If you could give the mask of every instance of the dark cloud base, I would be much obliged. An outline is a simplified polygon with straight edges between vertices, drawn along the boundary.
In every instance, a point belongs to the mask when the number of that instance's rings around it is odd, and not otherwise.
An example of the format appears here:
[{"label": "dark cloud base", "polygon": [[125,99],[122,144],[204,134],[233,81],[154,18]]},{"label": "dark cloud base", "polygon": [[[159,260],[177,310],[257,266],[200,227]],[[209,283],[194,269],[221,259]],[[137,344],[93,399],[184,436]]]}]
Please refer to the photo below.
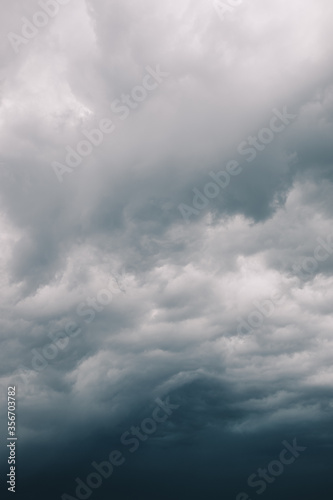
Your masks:
[{"label": "dark cloud base", "polygon": [[[2,395],[12,383],[17,385],[17,500],[61,499],[63,493],[75,496],[75,477],[86,478],[92,471],[91,463],[106,460],[113,449],[121,449],[126,459],[89,499],[217,499],[332,499],[332,351],[333,256],[332,203],[333,157],[332,0],[250,0],[230,9],[222,20],[212,2],[181,0],[169,3],[153,0],[63,1],[48,0],[58,12],[47,16],[47,24],[28,33],[23,17],[43,24],[40,2],[18,0],[7,5],[0,22],[2,28],[0,90],[0,370]],[[179,406],[133,454],[120,441],[122,434],[152,416],[157,398],[168,398]],[[250,475],[274,462],[293,439],[306,448],[260,495],[246,483]],[[7,499],[6,400],[0,414],[1,487]],[[293,118],[278,132],[275,116],[283,111]],[[228,181],[225,186],[212,185],[212,170]],[[33,363],[37,352],[47,360],[42,368]],[[186,205],[192,213],[186,222],[179,207]],[[227,166],[236,161],[241,171],[237,174]],[[54,169],[55,161],[63,169],[60,180]]]}]

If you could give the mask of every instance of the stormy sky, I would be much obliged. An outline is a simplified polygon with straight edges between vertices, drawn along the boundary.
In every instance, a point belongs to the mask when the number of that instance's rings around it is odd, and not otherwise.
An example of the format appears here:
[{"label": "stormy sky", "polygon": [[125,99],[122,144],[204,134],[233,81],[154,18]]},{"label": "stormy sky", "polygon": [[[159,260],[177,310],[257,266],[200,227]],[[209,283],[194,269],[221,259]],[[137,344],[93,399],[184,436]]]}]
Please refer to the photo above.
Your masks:
[{"label": "stormy sky", "polygon": [[[165,3],[160,0],[13,0],[2,4],[1,28],[0,117],[0,261],[1,489],[5,499],[13,496],[7,489],[7,386],[17,386],[16,498],[27,500],[110,500],[181,500],[332,499],[333,333],[333,200],[333,49],[331,0],[179,0]],[[110,463],[112,450],[116,450],[112,474],[105,478],[92,464]]]}]

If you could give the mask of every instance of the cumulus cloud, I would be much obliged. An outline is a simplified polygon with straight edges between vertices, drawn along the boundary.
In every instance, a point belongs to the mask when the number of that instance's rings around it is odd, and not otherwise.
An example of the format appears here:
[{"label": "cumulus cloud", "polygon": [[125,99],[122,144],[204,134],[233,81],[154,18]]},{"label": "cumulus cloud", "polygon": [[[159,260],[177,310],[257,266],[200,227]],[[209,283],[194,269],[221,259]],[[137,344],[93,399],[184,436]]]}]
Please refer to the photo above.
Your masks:
[{"label": "cumulus cloud", "polygon": [[[41,3],[19,1],[9,5],[0,22],[3,32],[1,86],[0,280],[2,348],[1,353],[1,387],[15,383],[18,389],[18,424],[20,444],[18,498],[60,498],[64,492],[75,497],[75,477],[86,478],[92,460],[104,460],[126,430],[151,415],[155,399],[168,397],[181,407],[132,455],[127,451],[125,465],[90,497],[144,498],[170,498],[176,490],[182,498],[234,498],[241,491],[256,495],[247,484],[247,476],[279,455],[283,440],[297,437],[307,450],[292,471],[270,484],[269,498],[327,496],[330,478],[327,470],[328,450],[332,450],[332,292],[333,248],[332,215],[333,107],[331,7],[330,0],[246,1],[220,19],[212,2],[180,0],[174,5],[150,0],[72,1],[63,4],[34,35],[14,45],[10,32],[24,38],[26,20],[33,23]],[[241,170],[209,199],[205,186],[213,180],[210,172],[226,172],[232,160]],[[285,111],[294,117],[266,141],[274,116]],[[63,165],[61,173],[56,175],[54,164]],[[244,146],[253,148],[251,162]],[[184,218],[181,206],[192,212]],[[0,420],[6,420],[4,404]]]}]

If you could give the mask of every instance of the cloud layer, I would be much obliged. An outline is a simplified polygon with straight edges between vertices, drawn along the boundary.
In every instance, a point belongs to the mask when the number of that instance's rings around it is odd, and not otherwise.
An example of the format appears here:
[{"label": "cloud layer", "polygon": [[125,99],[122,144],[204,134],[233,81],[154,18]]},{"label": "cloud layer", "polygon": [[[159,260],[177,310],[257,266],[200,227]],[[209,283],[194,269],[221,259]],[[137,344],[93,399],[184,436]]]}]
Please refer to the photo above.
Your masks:
[{"label": "cloud layer", "polygon": [[[333,7],[329,0],[243,2],[220,19],[212,2],[181,0],[172,4],[152,0],[72,1],[63,3],[36,34],[20,42],[8,33],[30,33],[22,18],[32,21],[41,9],[39,3],[18,1],[8,6],[2,19],[1,128],[0,238],[1,356],[1,385],[5,388],[15,382],[18,388],[19,462],[18,498],[60,498],[64,491],[75,498],[75,478],[89,475],[91,462],[105,459],[127,429],[151,415],[155,399],[168,397],[181,408],[131,455],[127,450],[126,463],[90,498],[208,498],[235,497],[242,491],[257,497],[246,482],[249,475],[274,460],[283,448],[282,441],[296,438],[308,449],[265,493],[270,499],[329,497],[328,455],[332,450],[332,301],[333,297],[332,162],[333,103],[331,19]],[[206,203],[205,186],[233,160],[242,171]],[[295,117],[264,144],[275,111],[284,109]],[[244,144],[255,149],[255,156],[250,162]],[[186,221],[180,206],[194,209]],[[65,346],[52,342],[54,338],[69,339]],[[56,176],[53,162],[65,168]],[[104,289],[112,290],[108,302],[105,298]]]}]

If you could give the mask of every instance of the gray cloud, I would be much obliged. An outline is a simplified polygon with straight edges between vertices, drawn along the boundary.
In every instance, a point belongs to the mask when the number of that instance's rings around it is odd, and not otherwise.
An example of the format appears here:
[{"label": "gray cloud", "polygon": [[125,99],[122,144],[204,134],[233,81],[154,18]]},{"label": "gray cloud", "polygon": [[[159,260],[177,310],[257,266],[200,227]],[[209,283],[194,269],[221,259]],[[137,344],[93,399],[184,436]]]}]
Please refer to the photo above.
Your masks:
[{"label": "gray cloud", "polygon": [[[328,0],[245,2],[221,21],[211,2],[181,0],[176,6],[150,0],[97,2],[72,0],[16,54],[7,37],[8,32],[21,33],[23,16],[31,20],[40,7],[36,2],[10,4],[1,21],[2,32],[0,199],[1,277],[1,383],[5,390],[14,380],[18,387],[21,489],[17,498],[60,498],[64,490],[73,496],[75,476],[86,477],[92,460],[101,460],[115,447],[123,431],[149,414],[155,397],[169,395],[182,404],[178,414],[165,428],[159,430],[106,486],[95,492],[91,498],[103,498],[107,493],[119,498],[169,498],[175,489],[182,498],[220,498],[222,494],[233,498],[245,488],[248,475],[272,461],[282,449],[282,441],[297,438],[309,449],[270,489],[270,499],[326,496],[330,482],[326,460],[331,449],[332,389],[332,329],[331,300],[333,256],[319,262],[314,272],[300,278],[293,269],[313,257],[320,237],[325,240],[332,234],[332,40],[330,18],[332,6]],[[192,206],[195,187],[202,193],[212,171],[223,170],[230,160],[236,160],[243,170],[186,225],[179,210],[180,203]],[[103,119],[111,119],[116,128],[59,183],[52,168],[53,161],[64,162],[67,146],[75,150],[87,131],[97,128]],[[250,161],[238,151],[240,144],[269,124],[274,110],[285,107],[297,117]],[[170,75],[122,119],[111,105],[142,83],[148,68],[158,67]],[[121,275],[124,289],[88,323],[76,312],[79,305],[105,289],[113,275]],[[51,342],[50,335],[62,332],[73,320],[83,330],[40,371],[33,368],[33,356]],[[278,291],[282,297],[270,316],[246,334],[236,330],[256,306]],[[0,419],[5,423],[5,404]]]}]

